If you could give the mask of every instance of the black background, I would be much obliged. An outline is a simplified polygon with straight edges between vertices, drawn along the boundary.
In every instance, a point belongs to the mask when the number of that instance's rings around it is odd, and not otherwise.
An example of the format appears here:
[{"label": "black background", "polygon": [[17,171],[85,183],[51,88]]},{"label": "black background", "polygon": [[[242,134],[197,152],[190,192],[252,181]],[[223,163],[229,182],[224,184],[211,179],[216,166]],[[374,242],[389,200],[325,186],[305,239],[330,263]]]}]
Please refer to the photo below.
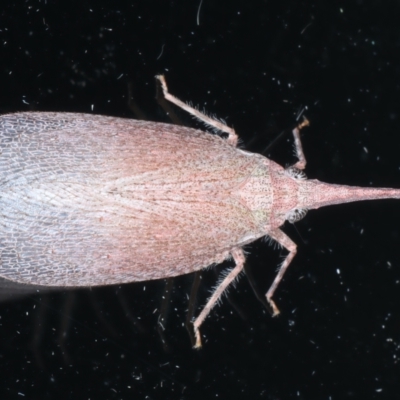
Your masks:
[{"label": "black background", "polygon": [[[133,87],[135,98],[151,120],[168,121],[155,100],[154,74],[165,73],[171,93],[227,120],[241,136],[243,148],[261,153],[280,132],[294,125],[298,112],[304,110],[312,126],[302,132],[308,176],[329,182],[359,185],[400,187],[399,134],[400,89],[400,8],[395,1],[217,1],[201,0],[151,1],[11,1],[0,10],[0,107],[3,112],[26,110],[85,112],[128,117],[134,117],[127,105],[129,82]],[[192,350],[184,323],[192,276],[176,278],[164,332],[167,343],[165,347],[156,331],[164,282],[148,282],[115,287],[33,294],[17,298],[17,293],[0,303],[0,398],[57,399],[190,399],[221,398],[244,399],[395,399],[399,390],[400,326],[400,203],[391,200],[343,205],[310,212],[302,221],[284,228],[300,249],[275,297],[282,313],[274,320],[256,299],[244,275],[229,299],[214,309],[202,328],[204,346],[201,351]],[[248,264],[262,293],[267,290],[283,253],[261,240],[248,247]],[[266,155],[284,165],[294,162],[291,138],[289,134]],[[203,304],[216,279],[213,271],[206,271],[197,304]],[[191,118],[181,114],[189,125]]]}]

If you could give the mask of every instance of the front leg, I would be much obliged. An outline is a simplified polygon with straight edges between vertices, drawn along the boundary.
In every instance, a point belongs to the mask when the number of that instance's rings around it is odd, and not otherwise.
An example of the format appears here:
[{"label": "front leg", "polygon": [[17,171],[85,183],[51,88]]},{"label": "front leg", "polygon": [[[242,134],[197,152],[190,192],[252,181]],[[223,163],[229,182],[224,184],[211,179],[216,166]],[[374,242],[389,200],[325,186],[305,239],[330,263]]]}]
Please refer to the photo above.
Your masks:
[{"label": "front leg", "polygon": [[300,130],[304,127],[305,127],[309,125],[309,121],[307,119],[303,119],[305,120],[301,123],[292,131],[294,139],[295,149],[296,155],[298,159],[298,162],[293,165],[292,167],[302,170],[304,170],[306,166],[306,161],[301,142],[300,134]]},{"label": "front leg", "polygon": [[297,246],[284,232],[279,229],[276,229],[268,233],[269,236],[290,252],[289,253],[279,268],[276,276],[271,286],[266,294],[266,298],[268,302],[272,308],[273,312],[273,316],[277,316],[280,312],[275,303],[272,299],[273,295],[284,275],[287,269],[297,252]]}]

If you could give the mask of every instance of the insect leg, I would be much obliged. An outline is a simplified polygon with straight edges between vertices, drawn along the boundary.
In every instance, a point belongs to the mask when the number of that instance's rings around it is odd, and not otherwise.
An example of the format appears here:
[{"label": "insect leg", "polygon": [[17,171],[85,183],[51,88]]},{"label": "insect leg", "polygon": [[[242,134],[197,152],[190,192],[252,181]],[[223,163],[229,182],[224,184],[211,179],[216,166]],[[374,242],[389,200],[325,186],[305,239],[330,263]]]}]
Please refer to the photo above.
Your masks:
[{"label": "insect leg", "polygon": [[304,127],[308,126],[309,125],[309,121],[307,119],[303,119],[305,120],[300,124],[292,131],[294,139],[295,149],[296,155],[298,159],[298,162],[293,165],[294,168],[297,168],[301,170],[304,170],[306,166],[306,161],[301,142],[300,134],[300,130]]},{"label": "insect leg", "polygon": [[266,298],[268,302],[272,308],[273,312],[273,316],[277,316],[280,312],[272,298],[273,295],[284,275],[287,269],[297,252],[297,245],[283,232],[279,228],[268,233],[269,236],[276,241],[282,246],[289,251],[289,253],[279,268],[276,276],[271,286],[266,294]]},{"label": "insect leg", "polygon": [[194,322],[193,325],[196,342],[194,348],[201,348],[201,338],[199,329],[201,325],[213,307],[218,301],[227,287],[231,284],[243,269],[245,261],[245,257],[242,248],[237,248],[233,250],[232,249],[231,253],[236,265],[222,281],[215,290],[211,297],[209,299],[201,312]]},{"label": "insect leg", "polygon": [[161,107],[172,122],[173,124],[183,126],[184,124],[178,116],[174,110],[173,106],[165,97],[163,91],[163,87],[161,79],[157,79],[156,88],[156,100]]},{"label": "insect leg", "polygon": [[168,90],[164,75],[159,75],[155,77],[159,81],[164,96],[167,100],[189,113],[202,122],[209,126],[213,128],[221,131],[228,134],[227,142],[236,147],[238,139],[238,137],[234,129],[229,127],[222,122],[208,116],[185,103],[169,93]]}]

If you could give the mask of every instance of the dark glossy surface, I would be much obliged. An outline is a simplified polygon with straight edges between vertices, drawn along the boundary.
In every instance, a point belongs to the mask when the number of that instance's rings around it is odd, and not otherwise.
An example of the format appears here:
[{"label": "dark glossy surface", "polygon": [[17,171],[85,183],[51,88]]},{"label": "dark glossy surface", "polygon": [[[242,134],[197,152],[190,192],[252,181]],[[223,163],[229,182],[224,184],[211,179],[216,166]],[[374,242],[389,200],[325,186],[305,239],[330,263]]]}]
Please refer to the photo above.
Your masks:
[{"label": "dark glossy surface", "polygon": [[[198,2],[147,2],[143,5],[102,2],[65,2],[63,6],[50,1],[10,3],[1,9],[0,52],[0,109],[5,112],[28,110],[90,112],[107,115],[132,116],[126,104],[128,82],[134,86],[135,98],[151,120],[167,121],[154,99],[154,75],[165,72],[171,93],[225,119],[236,129],[247,149],[260,152],[284,129],[293,126],[296,114],[305,107],[312,126],[302,133],[308,177],[334,183],[400,187],[399,133],[400,99],[400,40],[398,22],[400,7],[393,2],[362,1],[328,5],[319,2],[203,1],[197,25]],[[2,398],[129,399],[133,398],[166,399],[226,398],[239,399],[392,399],[399,391],[400,325],[400,201],[378,201],[336,206],[310,212],[305,219],[284,229],[299,246],[299,252],[274,298],[283,313],[273,320],[254,297],[245,276],[231,292],[236,307],[226,300],[211,315],[203,325],[204,348],[193,352],[184,324],[192,276],[180,277],[175,283],[164,333],[169,347],[165,348],[156,330],[163,291],[163,281],[97,289],[33,294],[0,303],[0,365]],[[248,247],[248,264],[262,292],[268,288],[279,260],[279,251],[261,241]],[[267,154],[284,165],[293,161],[290,134]],[[198,301],[202,305],[216,280],[212,271],[207,271]],[[185,121],[191,124],[191,118],[180,113]]]}]

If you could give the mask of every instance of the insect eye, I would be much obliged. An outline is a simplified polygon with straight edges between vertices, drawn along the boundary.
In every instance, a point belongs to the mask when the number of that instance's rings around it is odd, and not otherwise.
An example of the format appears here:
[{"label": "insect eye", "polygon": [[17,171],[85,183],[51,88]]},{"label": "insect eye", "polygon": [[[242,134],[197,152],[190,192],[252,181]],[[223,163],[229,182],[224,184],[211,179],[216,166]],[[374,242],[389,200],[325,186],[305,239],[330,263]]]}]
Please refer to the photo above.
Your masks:
[{"label": "insect eye", "polygon": [[308,209],[292,209],[286,216],[286,221],[287,219],[290,223],[294,223],[304,218],[308,211]]}]

